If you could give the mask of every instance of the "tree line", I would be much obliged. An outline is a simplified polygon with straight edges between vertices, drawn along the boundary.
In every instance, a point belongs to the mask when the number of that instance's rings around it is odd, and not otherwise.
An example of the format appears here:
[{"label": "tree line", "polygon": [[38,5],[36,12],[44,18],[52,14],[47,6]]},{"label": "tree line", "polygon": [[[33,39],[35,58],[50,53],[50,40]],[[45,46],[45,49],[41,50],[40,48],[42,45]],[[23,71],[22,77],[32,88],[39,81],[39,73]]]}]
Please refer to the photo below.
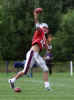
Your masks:
[{"label": "tree line", "polygon": [[54,38],[52,42],[53,47],[53,51],[54,59],[57,60],[62,60],[62,61],[74,59],[74,27],[73,29],[74,23],[74,1],[72,0],[36,0],[1,0],[0,3],[0,59],[7,60],[13,60],[24,59],[27,51],[30,48],[32,39],[33,33],[35,29],[34,22],[33,14],[33,10],[38,7],[42,7],[43,9],[43,14],[42,12],[40,17],[39,15],[39,18],[40,22],[46,22],[49,26],[49,28],[51,32],[52,33]]}]

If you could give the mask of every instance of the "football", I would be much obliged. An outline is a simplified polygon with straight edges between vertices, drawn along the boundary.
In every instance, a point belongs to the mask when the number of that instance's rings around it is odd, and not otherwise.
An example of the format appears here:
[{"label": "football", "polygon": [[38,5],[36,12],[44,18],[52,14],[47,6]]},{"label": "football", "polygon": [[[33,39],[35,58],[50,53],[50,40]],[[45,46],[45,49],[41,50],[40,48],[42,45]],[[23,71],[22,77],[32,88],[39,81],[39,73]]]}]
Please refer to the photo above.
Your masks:
[{"label": "football", "polygon": [[14,91],[17,92],[21,92],[21,89],[19,88],[14,88]]},{"label": "football", "polygon": [[40,13],[44,10],[41,8],[36,8],[35,11],[36,13]]}]

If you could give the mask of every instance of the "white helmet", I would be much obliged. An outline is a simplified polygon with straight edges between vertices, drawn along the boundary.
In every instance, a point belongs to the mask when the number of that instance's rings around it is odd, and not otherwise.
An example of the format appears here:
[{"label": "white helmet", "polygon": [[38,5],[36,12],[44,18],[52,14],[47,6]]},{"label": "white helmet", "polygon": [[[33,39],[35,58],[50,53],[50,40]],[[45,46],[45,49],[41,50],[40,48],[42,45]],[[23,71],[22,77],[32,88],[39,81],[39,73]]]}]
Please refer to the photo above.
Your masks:
[{"label": "white helmet", "polygon": [[45,23],[41,23],[40,26],[41,28],[45,27],[48,28],[48,25]]}]

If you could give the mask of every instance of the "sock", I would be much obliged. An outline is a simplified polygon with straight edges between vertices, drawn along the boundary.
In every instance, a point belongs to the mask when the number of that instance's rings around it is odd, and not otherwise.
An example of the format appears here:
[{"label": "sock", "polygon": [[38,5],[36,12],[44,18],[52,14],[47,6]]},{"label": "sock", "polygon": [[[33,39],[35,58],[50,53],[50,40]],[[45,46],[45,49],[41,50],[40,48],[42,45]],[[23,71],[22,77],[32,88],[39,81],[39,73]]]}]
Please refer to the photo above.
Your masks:
[{"label": "sock", "polygon": [[13,83],[17,80],[16,79],[15,77],[11,79],[12,84]]},{"label": "sock", "polygon": [[50,89],[50,85],[49,82],[44,82],[44,84],[45,88],[49,87]]}]

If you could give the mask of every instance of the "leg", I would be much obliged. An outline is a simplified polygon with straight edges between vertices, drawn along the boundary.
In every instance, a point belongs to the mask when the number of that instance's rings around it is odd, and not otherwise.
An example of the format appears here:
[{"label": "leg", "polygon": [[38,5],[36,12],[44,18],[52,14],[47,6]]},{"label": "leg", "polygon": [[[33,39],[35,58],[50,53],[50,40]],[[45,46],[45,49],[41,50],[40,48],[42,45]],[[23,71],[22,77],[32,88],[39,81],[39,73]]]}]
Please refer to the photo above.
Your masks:
[{"label": "leg", "polygon": [[27,76],[31,78],[32,78],[33,74],[32,72],[32,68],[31,68],[28,75]]},{"label": "leg", "polygon": [[48,80],[48,70],[47,72],[43,72],[43,79],[46,83]]},{"label": "leg", "polygon": [[37,53],[36,52],[35,56],[34,56],[36,61],[40,66],[43,70],[43,77],[45,89],[46,87],[49,91],[50,88],[50,85],[48,81],[48,69],[45,62],[41,56]]},{"label": "leg", "polygon": [[48,90],[52,89],[50,87],[50,83],[48,81],[48,70],[47,72],[43,72],[43,76],[45,88]]},{"label": "leg", "polygon": [[14,85],[15,80],[24,75],[24,72],[20,71],[22,72],[18,72],[15,77],[14,77],[11,79],[9,79],[10,87],[14,89],[15,86]]},{"label": "leg", "polygon": [[28,52],[26,62],[24,66],[24,70],[16,74],[16,76],[11,79],[9,79],[9,82],[11,86],[11,88],[14,88],[14,84],[15,80],[16,80],[20,77],[25,74],[27,74],[28,71],[31,65],[33,55],[33,51],[29,51],[31,52]]},{"label": "leg", "polygon": [[52,65],[50,63],[50,69],[49,72],[51,76],[52,73]]},{"label": "leg", "polygon": [[50,76],[52,73],[52,65],[50,60],[46,60],[46,64],[48,68]]},{"label": "leg", "polygon": [[15,77],[17,79],[24,75],[24,73],[25,72],[21,71],[17,73]]}]

